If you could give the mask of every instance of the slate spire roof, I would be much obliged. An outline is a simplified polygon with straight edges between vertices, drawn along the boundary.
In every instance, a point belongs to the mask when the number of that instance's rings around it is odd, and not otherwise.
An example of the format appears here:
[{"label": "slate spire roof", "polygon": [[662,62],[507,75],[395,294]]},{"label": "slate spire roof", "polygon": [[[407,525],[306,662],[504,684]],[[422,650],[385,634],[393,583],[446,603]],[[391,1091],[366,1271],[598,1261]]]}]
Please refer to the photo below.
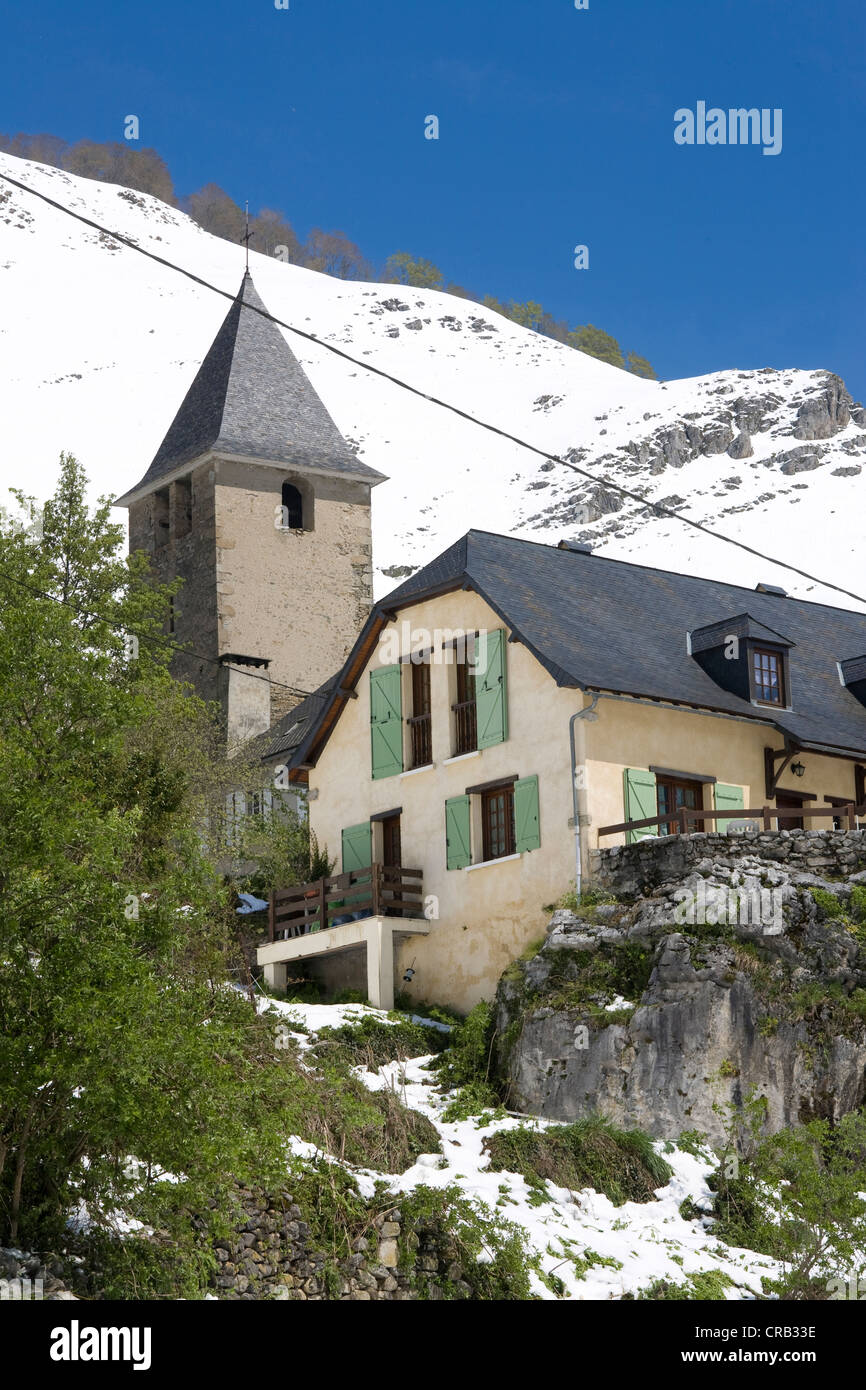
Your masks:
[{"label": "slate spire roof", "polygon": [[122,506],[154,489],[165,478],[182,473],[184,466],[210,451],[253,458],[273,464],[358,478],[374,485],[385,477],[354,456],[276,324],[255,310],[265,309],[247,270],[236,297],[145,476],[116,503]]}]

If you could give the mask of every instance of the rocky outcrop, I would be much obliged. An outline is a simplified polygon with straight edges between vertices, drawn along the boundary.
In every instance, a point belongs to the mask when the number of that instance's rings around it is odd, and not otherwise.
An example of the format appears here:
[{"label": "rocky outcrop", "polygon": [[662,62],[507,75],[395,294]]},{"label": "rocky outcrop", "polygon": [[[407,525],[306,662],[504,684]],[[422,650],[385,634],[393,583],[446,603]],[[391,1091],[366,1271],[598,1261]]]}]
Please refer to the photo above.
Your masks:
[{"label": "rocky outcrop", "polygon": [[725,452],[733,459],[744,459],[752,456],[754,452],[750,434],[742,430],[732,441]]},{"label": "rocky outcrop", "polygon": [[804,401],[799,408],[793,433],[795,437],[806,440],[827,439],[844,429],[849,422],[853,401],[842,380],[832,373],[827,373],[823,390],[819,394]]},{"label": "rocky outcrop", "polygon": [[820,1116],[834,1121],[866,1101],[866,873],[830,878],[844,860],[861,862],[863,837],[835,832],[835,851],[826,853],[831,831],[814,837],[774,836],[773,857],[754,839],[716,857],[705,841],[725,842],[720,835],[657,842],[663,880],[650,887],[646,868],[620,866],[611,876],[637,890],[636,898],[554,915],[546,940],[536,955],[513,966],[501,980],[495,1004],[499,1071],[513,1108],[568,1122],[596,1111],[621,1125],[673,1140],[691,1128],[723,1141],[727,1106],[739,1107],[752,1094],[764,1097],[766,1128],[773,1131]]},{"label": "rocky outcrop", "polygon": [[783,474],[790,476],[805,471],[811,471],[821,466],[823,461],[826,450],[820,446],[805,445],[775,455],[775,460]]}]

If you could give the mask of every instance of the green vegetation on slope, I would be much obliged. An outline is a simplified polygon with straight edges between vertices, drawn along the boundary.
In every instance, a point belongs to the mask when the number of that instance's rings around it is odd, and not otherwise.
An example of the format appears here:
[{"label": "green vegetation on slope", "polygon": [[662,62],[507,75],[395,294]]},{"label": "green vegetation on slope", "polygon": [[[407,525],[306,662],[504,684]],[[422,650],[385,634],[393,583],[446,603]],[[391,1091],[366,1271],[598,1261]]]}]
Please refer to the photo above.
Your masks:
[{"label": "green vegetation on slope", "polygon": [[492,1169],[521,1173],[531,1186],[541,1187],[548,1182],[575,1191],[590,1188],[605,1195],[617,1206],[629,1201],[644,1202],[655,1200],[655,1190],[668,1182],[673,1170],[656,1152],[648,1136],[637,1130],[624,1131],[599,1116],[591,1116],[570,1125],[536,1129],[523,1126],[496,1134],[485,1141],[485,1149],[490,1153]]}]

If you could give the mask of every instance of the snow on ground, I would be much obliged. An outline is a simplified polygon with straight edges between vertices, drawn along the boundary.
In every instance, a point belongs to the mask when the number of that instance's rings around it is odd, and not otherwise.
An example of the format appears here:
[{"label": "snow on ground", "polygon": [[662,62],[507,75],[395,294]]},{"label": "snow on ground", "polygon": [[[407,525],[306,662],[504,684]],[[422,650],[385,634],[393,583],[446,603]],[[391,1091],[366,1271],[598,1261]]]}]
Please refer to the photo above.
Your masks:
[{"label": "snow on ground", "polygon": [[[476,1119],[446,1123],[441,1116],[451,1097],[437,1094],[437,1074],[426,1069],[431,1057],[419,1057],[403,1063],[390,1062],[373,1073],[357,1067],[354,1072],[371,1091],[391,1087],[404,1104],[428,1117],[440,1134],[443,1154],[422,1155],[405,1173],[390,1175],[348,1166],[364,1195],[372,1198],[376,1183],[385,1179],[393,1192],[409,1192],[421,1185],[440,1189],[456,1185],[467,1198],[484,1203],[499,1216],[517,1224],[525,1234],[528,1249],[538,1255],[543,1272],[562,1281],[565,1298],[575,1300],[618,1299],[662,1278],[682,1285],[690,1274],[717,1270],[734,1280],[726,1290],[727,1299],[751,1299],[761,1292],[761,1278],[778,1276],[778,1266],[767,1257],[721,1245],[700,1220],[685,1220],[678,1210],[687,1197],[700,1209],[709,1209],[712,1196],[706,1180],[715,1165],[657,1140],[656,1147],[674,1170],[669,1183],[658,1191],[659,1201],[614,1206],[607,1197],[588,1189],[576,1194],[548,1183],[550,1201],[541,1203],[520,1174],[489,1170],[482,1143],[493,1134],[526,1125],[547,1129],[551,1122],[512,1114],[485,1124]],[[389,1015],[368,1006],[289,1004],[273,1000],[269,1002],[290,1029],[294,1020],[314,1035],[323,1026],[337,1027],[369,1015],[388,1023]],[[305,1158],[324,1157],[314,1146],[297,1139],[292,1152]],[[558,1297],[535,1273],[532,1290],[545,1300]],[[292,1034],[302,1047],[311,1045],[308,1033]],[[574,1260],[591,1262],[581,1278]],[[593,1261],[593,1256],[608,1260],[608,1264]]]}]

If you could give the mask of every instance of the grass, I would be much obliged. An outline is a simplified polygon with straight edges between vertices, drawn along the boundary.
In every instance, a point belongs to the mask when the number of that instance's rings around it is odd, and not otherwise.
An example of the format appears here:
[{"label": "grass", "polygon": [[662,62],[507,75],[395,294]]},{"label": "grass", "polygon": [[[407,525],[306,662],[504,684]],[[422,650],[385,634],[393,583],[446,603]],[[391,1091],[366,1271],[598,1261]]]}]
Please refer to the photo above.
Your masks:
[{"label": "grass", "polygon": [[372,1072],[388,1062],[441,1052],[450,1045],[450,1035],[439,1030],[401,1018],[387,1021],[375,1016],[368,1015],[356,1022],[347,1022],[339,1026],[320,1028],[314,1050],[317,1055],[328,1056],[345,1064],[363,1066]]},{"label": "grass", "polygon": [[555,909],[564,909],[570,911],[584,920],[591,922],[595,920],[594,910],[600,906],[618,905],[618,899],[613,895],[597,889],[588,889],[578,894],[575,889],[568,889],[554,905]]},{"label": "grass", "polygon": [[[388,1060],[403,1049],[405,1055],[430,1049],[428,1041],[419,1049],[413,1034],[411,1045],[400,1024],[390,1025],[369,1017],[359,1024],[329,1031],[337,1036],[318,1043],[301,1058],[295,1041],[282,1039],[277,1054],[286,1070],[285,1119],[292,1133],[330,1155],[349,1163],[391,1173],[404,1172],[420,1153],[440,1152],[439,1134],[427,1118],[405,1106],[394,1089],[369,1091],[351,1071],[353,1065],[373,1059],[377,1048],[389,1053]],[[390,1037],[393,1026],[397,1037]]]},{"label": "grass", "polygon": [[[688,1283],[678,1284],[666,1279],[657,1279],[635,1296],[637,1300],[678,1301],[724,1301],[726,1288],[733,1287],[734,1282],[725,1272],[715,1271],[701,1271],[687,1276]],[[624,1297],[630,1299],[631,1294]]]},{"label": "grass", "polygon": [[368,1091],[361,1082],[330,1061],[324,1064],[320,1060],[315,1072],[299,1071],[292,1120],[293,1133],[332,1156],[354,1165],[368,1167],[387,1173],[399,1173],[411,1166],[420,1153],[440,1152],[439,1133],[427,1118],[405,1106],[395,1091],[387,1087],[375,1092]]},{"label": "grass", "polygon": [[[627,1022],[648,986],[655,951],[641,942],[604,943],[595,951],[559,951],[548,981],[549,996],[544,996],[543,1003],[549,1007],[584,1011],[597,1026],[607,1026],[614,1022]],[[630,1007],[612,1014],[604,1006],[618,995],[630,1001]]]},{"label": "grass", "polygon": [[503,1118],[506,1113],[494,1088],[485,1081],[478,1079],[453,1090],[448,1104],[442,1113],[441,1119],[447,1123],[464,1121],[476,1117],[481,1124]]},{"label": "grass", "polygon": [[670,1179],[673,1169],[656,1153],[650,1138],[638,1130],[624,1131],[599,1116],[590,1116],[571,1125],[536,1130],[524,1127],[496,1134],[484,1142],[492,1170],[519,1172],[530,1185],[552,1183],[573,1191],[591,1188],[609,1198],[615,1206],[628,1201],[643,1202],[655,1200],[655,1190]]},{"label": "grass", "polygon": [[[404,1224],[420,1235],[427,1231],[434,1231],[440,1251],[453,1261],[459,1271],[458,1277],[469,1290],[456,1292],[450,1273],[446,1281],[433,1274],[415,1275],[422,1295],[435,1282],[441,1297],[469,1297],[475,1301],[527,1301],[532,1299],[530,1276],[531,1263],[527,1255],[525,1233],[520,1227],[500,1216],[484,1203],[469,1201],[455,1184],[442,1190],[420,1186],[399,1198]],[[411,1255],[404,1241],[400,1250],[400,1262],[405,1268]]]}]

